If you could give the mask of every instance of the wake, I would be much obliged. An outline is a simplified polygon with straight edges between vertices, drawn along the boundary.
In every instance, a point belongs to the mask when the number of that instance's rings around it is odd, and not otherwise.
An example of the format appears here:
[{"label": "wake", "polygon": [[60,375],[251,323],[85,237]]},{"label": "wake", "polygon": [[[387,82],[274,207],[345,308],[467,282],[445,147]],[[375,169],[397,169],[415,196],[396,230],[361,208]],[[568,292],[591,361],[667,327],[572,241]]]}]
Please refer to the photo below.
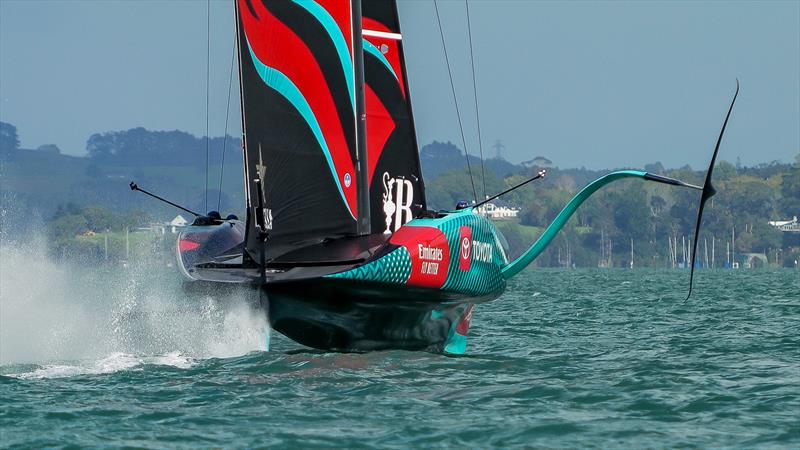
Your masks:
[{"label": "wake", "polygon": [[[59,263],[48,256],[42,239],[28,239],[22,243],[0,236],[0,374],[34,378],[110,373],[149,364],[168,365],[186,369],[202,359],[239,356],[250,352],[267,350],[268,325],[265,313],[259,308],[256,293],[244,289],[223,294],[185,293],[179,275],[171,268],[165,267],[159,255],[126,268],[118,267],[92,267],[78,263]],[[22,365],[28,366],[22,373],[13,373]]]}]

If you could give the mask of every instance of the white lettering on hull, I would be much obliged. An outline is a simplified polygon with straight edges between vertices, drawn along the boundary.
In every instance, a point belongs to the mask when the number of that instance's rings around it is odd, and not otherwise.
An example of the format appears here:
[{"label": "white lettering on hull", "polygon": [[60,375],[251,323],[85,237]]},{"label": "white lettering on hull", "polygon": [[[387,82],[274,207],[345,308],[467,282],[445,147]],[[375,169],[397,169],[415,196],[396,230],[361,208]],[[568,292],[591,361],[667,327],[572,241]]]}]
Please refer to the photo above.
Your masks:
[{"label": "white lettering on hull", "polygon": [[473,260],[486,263],[491,263],[493,255],[493,248],[490,244],[474,240],[473,239],[472,244]]}]

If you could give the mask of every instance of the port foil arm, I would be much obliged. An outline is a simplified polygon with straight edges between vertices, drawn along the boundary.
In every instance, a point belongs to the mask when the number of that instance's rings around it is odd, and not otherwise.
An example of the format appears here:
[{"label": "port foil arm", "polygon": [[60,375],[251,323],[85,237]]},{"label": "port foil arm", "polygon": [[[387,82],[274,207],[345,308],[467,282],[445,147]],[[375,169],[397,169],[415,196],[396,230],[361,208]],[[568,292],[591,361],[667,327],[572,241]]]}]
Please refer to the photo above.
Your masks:
[{"label": "port foil arm", "polygon": [[615,181],[626,178],[637,178],[646,179],[647,172],[628,170],[623,170],[610,173],[592,182],[575,195],[559,213],[552,223],[548,226],[534,244],[524,253],[518,258],[502,268],[502,274],[505,279],[509,279],[521,271],[536,259],[547,247],[571,217],[584,202],[599,189]]},{"label": "port foil arm", "polygon": [[699,186],[665,176],[640,171],[624,170],[612,172],[592,182],[575,195],[531,247],[518,258],[501,269],[502,274],[506,280],[511,278],[533,262],[547,247],[582,203],[602,187],[617,180],[625,178],[639,178],[649,181],[702,191],[701,200],[698,208],[695,232],[695,237],[691,254],[691,268],[688,294],[686,300],[691,296],[693,283],[694,269],[694,262],[701,225],[704,207],[708,199],[717,192],[711,183],[713,170],[723,135],[739,92],[739,84],[737,79],[735,92],[724,121],[708,168],[703,186]]},{"label": "port foil arm", "polygon": [[572,198],[532,246],[518,258],[502,268],[501,272],[505,279],[509,279],[521,271],[536,259],[547,247],[580,206],[592,195],[601,188],[615,181],[626,178],[638,178],[653,182],[699,190],[704,188],[671,178],[646,172],[633,170],[621,170],[612,172],[597,179],[585,187]]}]

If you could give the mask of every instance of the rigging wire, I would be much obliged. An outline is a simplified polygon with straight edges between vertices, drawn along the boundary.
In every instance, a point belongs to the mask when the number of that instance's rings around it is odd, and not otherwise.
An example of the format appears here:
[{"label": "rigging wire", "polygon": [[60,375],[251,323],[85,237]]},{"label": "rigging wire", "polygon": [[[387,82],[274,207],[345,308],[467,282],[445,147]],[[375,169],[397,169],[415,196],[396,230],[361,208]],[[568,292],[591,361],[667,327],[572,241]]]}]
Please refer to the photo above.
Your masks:
[{"label": "rigging wire", "polygon": [[464,150],[473,193],[474,202],[477,203],[477,195],[467,149],[464,134],[456,93],[453,81],[452,73],[447,52],[438,6],[437,0],[434,0],[434,5],[442,43],[446,63],[453,97],[458,120],[462,143]]},{"label": "rigging wire", "polygon": [[205,199],[205,211],[208,211],[209,164],[209,148],[210,144],[209,137],[209,102],[210,80],[210,0],[207,0],[207,5],[206,9],[207,15],[207,50],[206,73],[206,131],[205,135],[206,147],[205,187],[204,197]]},{"label": "rigging wire", "polygon": [[465,0],[467,23],[467,27],[469,40],[470,56],[471,67],[476,119],[481,164],[481,172],[483,184],[483,200],[487,198],[485,171],[484,164],[484,156],[483,152],[478,101],[478,97],[476,85],[475,67],[474,63],[473,48],[471,29],[471,24],[469,10],[469,4],[468,0]]},{"label": "rigging wire", "polygon": [[217,211],[220,211],[222,189],[223,183],[223,178],[225,162],[226,145],[227,143],[230,106],[231,93],[235,58],[237,51],[237,43],[238,39],[235,38],[231,59],[228,90],[226,108],[225,128],[224,132],[220,174],[219,186]]}]

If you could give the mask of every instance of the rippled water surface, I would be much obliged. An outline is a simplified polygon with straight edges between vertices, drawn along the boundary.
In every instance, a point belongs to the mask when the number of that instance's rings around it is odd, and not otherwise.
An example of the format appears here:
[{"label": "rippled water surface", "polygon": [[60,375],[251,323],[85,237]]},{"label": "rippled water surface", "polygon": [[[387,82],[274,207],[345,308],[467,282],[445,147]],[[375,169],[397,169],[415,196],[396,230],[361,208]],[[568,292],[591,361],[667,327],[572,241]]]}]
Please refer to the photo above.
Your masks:
[{"label": "rippled water surface", "polygon": [[395,351],[355,354],[332,354],[309,351],[275,333],[268,352],[263,314],[252,308],[247,294],[231,294],[224,299],[199,293],[186,296],[171,275],[156,276],[144,269],[72,272],[51,263],[38,272],[3,267],[0,319],[0,446],[40,448],[45,446],[222,447],[479,447],[604,448],[693,447],[800,448],[800,271],[699,271],[695,297],[683,304],[685,271],[612,270],[528,270],[515,279],[500,299],[476,308],[466,357]]}]

